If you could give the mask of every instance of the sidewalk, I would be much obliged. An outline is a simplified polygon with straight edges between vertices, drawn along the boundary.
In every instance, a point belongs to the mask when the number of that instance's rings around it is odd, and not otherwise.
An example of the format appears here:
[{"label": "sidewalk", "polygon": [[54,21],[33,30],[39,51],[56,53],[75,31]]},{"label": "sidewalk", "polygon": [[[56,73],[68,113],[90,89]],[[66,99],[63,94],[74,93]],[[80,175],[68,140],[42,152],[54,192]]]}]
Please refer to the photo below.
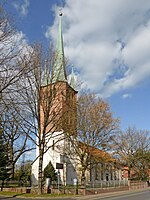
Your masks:
[{"label": "sidewalk", "polygon": [[112,197],[117,196],[120,194],[127,194],[136,192],[141,191],[150,190],[150,186],[149,188],[139,189],[135,190],[121,191],[115,192],[105,193],[94,195],[89,195],[85,196],[75,197],[74,199],[78,200],[82,199],[80,200],[87,200],[87,199],[91,200],[95,200],[100,197],[101,197],[101,199],[108,197]]}]

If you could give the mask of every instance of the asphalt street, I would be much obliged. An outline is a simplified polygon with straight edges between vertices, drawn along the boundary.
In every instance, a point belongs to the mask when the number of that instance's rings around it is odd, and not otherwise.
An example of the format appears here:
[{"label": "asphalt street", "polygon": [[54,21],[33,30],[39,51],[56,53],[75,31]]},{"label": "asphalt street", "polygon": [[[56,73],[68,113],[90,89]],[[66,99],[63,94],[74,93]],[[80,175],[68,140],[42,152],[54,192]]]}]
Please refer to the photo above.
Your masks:
[{"label": "asphalt street", "polygon": [[134,193],[122,194],[106,197],[96,197],[89,200],[150,200],[150,190],[147,191],[135,192]]},{"label": "asphalt street", "polygon": [[0,200],[31,200],[35,199],[40,200],[150,200],[150,188],[147,189],[134,191],[130,191],[114,193],[103,194],[93,195],[73,197],[65,197],[41,198],[32,198],[14,197],[10,197],[0,196]]}]

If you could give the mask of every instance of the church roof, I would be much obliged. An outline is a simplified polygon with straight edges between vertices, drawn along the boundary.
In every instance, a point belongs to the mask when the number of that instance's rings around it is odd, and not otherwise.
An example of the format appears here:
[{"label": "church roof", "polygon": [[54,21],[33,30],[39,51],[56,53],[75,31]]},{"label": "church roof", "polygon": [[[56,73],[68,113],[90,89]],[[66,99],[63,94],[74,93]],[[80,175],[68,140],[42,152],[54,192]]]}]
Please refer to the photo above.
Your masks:
[{"label": "church roof", "polygon": [[95,147],[93,147],[84,143],[80,142],[79,143],[79,147],[82,149],[86,151],[86,153],[90,154],[93,158],[93,159],[99,161],[97,160],[108,162],[114,162],[115,160],[110,154],[105,151],[99,149]]}]

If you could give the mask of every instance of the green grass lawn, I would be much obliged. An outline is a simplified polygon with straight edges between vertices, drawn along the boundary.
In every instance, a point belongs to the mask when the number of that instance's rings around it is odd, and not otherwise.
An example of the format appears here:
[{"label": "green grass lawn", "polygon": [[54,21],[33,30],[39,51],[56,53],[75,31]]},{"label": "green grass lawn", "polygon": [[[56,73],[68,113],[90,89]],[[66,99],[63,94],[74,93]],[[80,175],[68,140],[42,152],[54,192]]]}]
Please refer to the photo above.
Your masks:
[{"label": "green grass lawn", "polygon": [[13,197],[17,196],[30,197],[51,197],[64,196],[64,197],[71,196],[75,196],[72,194],[40,194],[42,195],[27,193],[20,193],[12,192],[0,191],[0,195],[13,196]]}]

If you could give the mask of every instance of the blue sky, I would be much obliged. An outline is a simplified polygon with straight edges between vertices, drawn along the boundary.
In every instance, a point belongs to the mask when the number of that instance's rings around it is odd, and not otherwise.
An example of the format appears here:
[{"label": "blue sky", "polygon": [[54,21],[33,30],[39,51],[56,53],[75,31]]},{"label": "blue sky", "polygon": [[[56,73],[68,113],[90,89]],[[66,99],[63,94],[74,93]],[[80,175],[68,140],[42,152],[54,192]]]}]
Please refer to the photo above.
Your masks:
[{"label": "blue sky", "polygon": [[70,64],[74,64],[77,76],[83,81],[83,86],[86,86],[109,102],[115,117],[119,117],[121,121],[121,126],[123,130],[129,126],[134,126],[138,129],[145,129],[150,130],[150,48],[150,0],[104,0],[106,1],[98,0],[36,0],[8,0],[3,4],[9,13],[14,16],[19,34],[21,34],[21,38],[26,40],[27,45],[36,41],[41,41],[45,45],[49,45],[50,41],[56,41],[58,30],[58,16],[59,8],[63,6],[63,32],[65,48],[65,54],[69,59]]}]

